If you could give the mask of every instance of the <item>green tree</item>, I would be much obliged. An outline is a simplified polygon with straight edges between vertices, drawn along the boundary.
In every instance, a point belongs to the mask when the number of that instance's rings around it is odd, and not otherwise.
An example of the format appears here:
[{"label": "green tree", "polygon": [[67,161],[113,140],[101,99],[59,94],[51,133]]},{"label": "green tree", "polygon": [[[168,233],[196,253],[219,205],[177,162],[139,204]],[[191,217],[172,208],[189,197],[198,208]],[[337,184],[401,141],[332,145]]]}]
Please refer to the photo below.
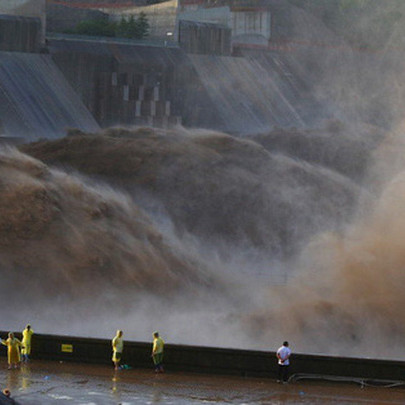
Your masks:
[{"label": "green tree", "polygon": [[146,15],[144,12],[141,12],[137,20],[139,38],[143,38],[149,35],[150,25]]},{"label": "green tree", "polygon": [[120,21],[117,25],[116,34],[117,37],[127,37],[128,27],[128,22],[124,16],[122,16]]},{"label": "green tree", "polygon": [[129,16],[129,18],[122,17],[120,22],[117,24],[116,35],[118,37],[140,39],[144,38],[148,35],[149,31],[149,23],[146,14],[143,12],[141,12],[138,18],[135,19],[134,15]]},{"label": "green tree", "polygon": [[69,32],[83,35],[96,36],[116,37],[127,38],[140,39],[144,38],[148,35],[150,26],[146,14],[141,12],[138,18],[135,18],[133,14],[128,18],[122,17],[119,23],[114,22],[110,22],[106,19],[103,18],[91,20],[86,20],[78,23],[74,30]]},{"label": "green tree", "polygon": [[83,35],[98,36],[115,37],[116,25],[115,23],[111,23],[106,19],[101,18],[99,19],[82,21],[78,23],[74,31],[75,33]]},{"label": "green tree", "polygon": [[137,20],[136,21],[134,15],[131,15],[128,21],[128,27],[126,35],[127,38],[134,38],[138,39],[139,37],[138,27]]}]

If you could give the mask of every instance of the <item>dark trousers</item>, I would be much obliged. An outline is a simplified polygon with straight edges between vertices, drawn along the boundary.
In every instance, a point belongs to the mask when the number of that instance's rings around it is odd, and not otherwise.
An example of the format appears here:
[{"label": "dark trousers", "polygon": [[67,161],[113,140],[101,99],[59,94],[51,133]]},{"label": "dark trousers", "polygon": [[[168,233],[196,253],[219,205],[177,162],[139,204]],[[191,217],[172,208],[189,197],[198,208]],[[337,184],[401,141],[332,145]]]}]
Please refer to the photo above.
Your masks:
[{"label": "dark trousers", "polygon": [[287,365],[280,365],[279,363],[278,368],[278,380],[283,381],[288,381],[288,372],[289,366]]}]

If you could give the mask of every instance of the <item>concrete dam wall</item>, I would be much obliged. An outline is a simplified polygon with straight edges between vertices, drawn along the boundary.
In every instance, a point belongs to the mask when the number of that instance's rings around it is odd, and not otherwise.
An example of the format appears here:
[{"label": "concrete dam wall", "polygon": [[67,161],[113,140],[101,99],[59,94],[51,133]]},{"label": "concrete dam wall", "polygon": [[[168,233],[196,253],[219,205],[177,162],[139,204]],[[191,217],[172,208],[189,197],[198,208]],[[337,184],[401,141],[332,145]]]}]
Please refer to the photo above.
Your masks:
[{"label": "concrete dam wall", "polygon": [[69,127],[81,128],[90,131],[99,129],[98,125],[66,80],[49,55],[12,52],[0,52],[0,134],[9,136],[20,137],[30,141],[43,137],[53,138],[63,136]]},{"label": "concrete dam wall", "polygon": [[49,46],[52,57],[89,110],[103,127],[114,125],[139,125],[168,126],[182,123],[187,126],[201,126],[207,123],[211,128],[221,121],[189,58],[180,48],[172,46],[162,46],[139,44],[128,44],[124,42],[80,38],[71,38],[67,37],[50,39]]},{"label": "concrete dam wall", "polygon": [[62,71],[89,110],[103,127],[114,125],[163,125],[181,123],[186,126],[211,128],[234,133],[242,133],[264,131],[276,126],[285,127],[304,127],[310,124],[314,110],[322,110],[314,98],[310,103],[307,93],[304,102],[299,101],[303,91],[303,86],[293,79],[295,71],[286,66],[281,66],[281,59],[273,54],[260,61],[254,58],[198,55],[188,55],[179,47],[156,46],[90,39],[66,38],[54,38],[49,41],[52,58]]},{"label": "concrete dam wall", "polygon": [[300,128],[309,126],[314,118],[321,109],[320,103],[312,96],[307,93],[305,85],[298,80],[298,74],[292,67],[287,65],[279,55],[268,53],[266,57],[259,59],[252,57],[228,57],[197,55],[189,55],[200,80],[207,92],[218,114],[226,124],[224,130],[236,133],[252,133],[269,130],[273,127],[295,127]]},{"label": "concrete dam wall", "polygon": [[402,77],[398,55],[393,52],[384,55],[353,51],[349,47],[337,46],[324,47],[308,44],[290,43],[278,50],[259,51],[252,49],[239,49],[236,56],[190,54],[176,46],[159,44],[77,37],[63,35],[49,39],[49,49],[53,59],[92,114],[102,127],[114,125],[138,125],[165,126],[180,123],[188,127],[201,127],[239,134],[266,132],[274,128],[313,128],[329,120],[354,121],[360,119],[375,125],[389,127],[395,111],[404,94],[401,89],[393,95],[396,77]]}]

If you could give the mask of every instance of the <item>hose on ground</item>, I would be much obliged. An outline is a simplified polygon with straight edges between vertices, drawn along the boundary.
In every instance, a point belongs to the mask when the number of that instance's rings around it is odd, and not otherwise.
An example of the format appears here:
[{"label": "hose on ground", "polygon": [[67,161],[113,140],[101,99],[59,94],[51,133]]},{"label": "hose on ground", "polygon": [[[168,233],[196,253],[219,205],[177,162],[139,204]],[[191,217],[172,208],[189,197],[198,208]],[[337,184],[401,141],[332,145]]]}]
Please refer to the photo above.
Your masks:
[{"label": "hose on ground", "polygon": [[401,386],[405,385],[405,381],[384,380],[374,379],[368,379],[353,377],[347,377],[327,375],[316,374],[302,373],[298,373],[291,376],[290,375],[289,382],[297,382],[295,381],[306,379],[323,380],[335,382],[351,382],[360,384],[362,388],[367,386],[372,387],[378,387],[389,388]]}]

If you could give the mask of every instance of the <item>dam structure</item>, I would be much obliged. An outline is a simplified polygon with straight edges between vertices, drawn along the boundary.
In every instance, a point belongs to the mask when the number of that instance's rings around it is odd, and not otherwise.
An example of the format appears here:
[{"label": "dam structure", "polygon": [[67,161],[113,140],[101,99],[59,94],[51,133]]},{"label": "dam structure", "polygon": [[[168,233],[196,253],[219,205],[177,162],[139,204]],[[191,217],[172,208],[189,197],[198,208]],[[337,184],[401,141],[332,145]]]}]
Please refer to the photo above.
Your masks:
[{"label": "dam structure", "polygon": [[[29,2],[24,2],[25,8],[16,8],[13,15],[3,15],[0,26],[10,36],[2,35],[0,50],[10,52],[2,57],[2,109],[10,113],[5,115],[1,127],[6,135],[11,133],[28,139],[59,136],[70,126],[89,131],[114,125],[167,127],[180,124],[189,127],[202,127],[240,134],[266,131],[275,127],[290,127],[303,128],[313,124],[315,116],[329,117],[325,105],[310,93],[313,86],[299,66],[294,66],[278,52],[268,53],[265,58],[240,54],[242,33],[236,35],[238,42],[232,46],[229,27],[217,23],[196,21],[195,15],[189,22],[186,11],[179,12],[179,27],[172,26],[174,5],[170,2],[166,17],[157,19],[158,29],[151,28],[151,40],[135,41],[77,36],[48,31],[46,41],[43,36],[45,19],[54,31],[61,25],[61,16],[77,18],[77,9],[59,4],[48,4],[50,15],[45,17],[32,12]],[[18,83],[18,87],[9,79],[11,69]],[[172,32],[174,37],[165,37],[162,32]],[[25,11],[25,15],[15,16],[18,11]],[[120,13],[130,13],[132,8]],[[114,17],[111,10],[103,9],[108,12]],[[17,30],[19,35],[10,35]],[[58,8],[56,15],[52,7]],[[10,12],[9,7],[2,12]]]},{"label": "dam structure", "polygon": [[[403,247],[385,223],[392,213],[399,219],[400,194],[391,195],[395,210],[384,204],[372,210],[383,183],[365,185],[371,160],[393,155],[397,146],[391,137],[383,150],[378,149],[388,131],[396,126],[401,103],[391,99],[391,90],[405,75],[396,63],[402,54],[394,48],[385,53],[353,49],[297,6],[287,6],[283,0],[244,1],[174,0],[155,2],[133,0],[123,3],[107,0],[98,8],[95,0],[46,1],[12,0],[0,4],[0,142],[25,145],[1,149],[0,250],[1,294],[17,307],[6,317],[12,329],[29,319],[36,328],[32,347],[34,360],[59,367],[99,366],[114,390],[119,378],[110,375],[111,351],[110,329],[125,326],[125,364],[137,371],[151,367],[149,335],[156,328],[169,337],[164,358],[168,371],[272,380],[276,377],[275,343],[285,338],[314,354],[293,353],[291,382],[313,379],[402,387],[405,363],[397,358],[402,344],[402,292],[391,287],[401,285],[402,253],[392,267],[392,275],[381,272],[395,255],[388,245]],[[152,12],[150,36],[142,39],[81,35],[64,31],[93,16],[111,23],[141,12]],[[27,387],[29,367],[10,371],[10,385]],[[362,210],[362,222],[379,225],[369,233],[366,226],[350,235]],[[362,232],[379,237],[383,232],[386,245],[360,238]],[[386,291],[393,291],[391,302],[398,313],[383,305]],[[398,85],[395,95],[401,100],[405,90]],[[73,377],[74,396],[78,387],[83,381]],[[191,387],[184,404],[194,401]],[[395,343],[380,350],[387,338]],[[366,279],[372,269],[380,277]]]},{"label": "dam structure", "polygon": [[276,68],[278,61],[272,58],[261,61],[250,58],[215,55],[187,54],[178,46],[149,46],[142,44],[128,44],[117,41],[99,41],[90,38],[84,39],[58,35],[49,37],[49,49],[53,59],[102,127],[113,125],[143,125],[160,126],[181,124],[187,127],[203,127],[234,133],[262,132],[273,127],[304,127],[310,125],[317,102],[297,105],[297,93],[308,93],[308,89],[287,82],[282,78],[293,75],[285,65],[284,70]]},{"label": "dam structure", "polygon": [[[374,124],[388,125],[390,118],[386,101],[390,94],[388,90],[381,90],[375,82],[344,71],[339,62],[355,63],[361,69],[382,64],[380,54],[354,53],[343,41],[298,7],[276,0],[211,2],[188,0],[172,0],[141,6],[134,2],[103,3],[102,9],[94,2],[41,1],[37,8],[32,0],[20,0],[17,4],[7,0],[0,8],[0,51],[11,52],[2,58],[2,110],[8,112],[0,124],[2,132],[29,139],[59,136],[71,126],[90,131],[115,125],[168,127],[176,125],[213,129],[235,134],[260,133],[277,128],[310,128],[322,121],[336,119],[336,114],[354,118],[360,116]],[[117,38],[76,36],[63,33],[77,22],[100,18],[115,21],[142,12],[150,16],[150,35],[144,40],[128,40]],[[336,68],[358,87],[364,99],[377,97],[382,101],[377,115],[371,106],[362,109],[347,96],[343,99],[337,87],[330,98],[325,86],[330,84],[329,71]],[[11,69],[15,78],[19,75],[17,87],[9,78]],[[23,56],[16,53],[31,54]]]},{"label": "dam structure", "polygon": [[[216,6],[199,6],[200,2],[184,1],[175,2],[171,1],[148,6],[120,8],[106,4],[99,11],[91,1],[85,9],[86,13],[77,12],[85,5],[66,2],[51,2],[34,13],[30,2],[26,0],[21,7],[0,9],[4,14],[0,20],[1,39],[0,50],[10,52],[2,57],[2,110],[7,111],[0,126],[5,135],[21,136],[27,139],[61,136],[70,126],[89,131],[112,126],[142,126],[171,127],[177,125],[213,129],[235,134],[259,133],[278,128],[309,128],[324,120],[333,119],[336,105],[330,98],[326,103],[318,83],[326,71],[312,68],[311,60],[320,59],[334,61],[352,56],[334,36],[324,37],[332,46],[325,47],[303,28],[291,30],[291,22],[304,18],[298,8],[284,5],[274,0],[261,2],[253,7],[251,2],[222,2]],[[151,15],[150,37],[145,40],[129,40],[114,38],[80,36],[60,33],[68,27],[63,24],[63,17],[72,27],[73,21],[92,17],[91,5],[94,7],[94,18],[109,18],[113,21],[124,15],[129,16],[142,11]],[[44,34],[45,21],[52,30]],[[359,63],[368,65],[370,61],[364,58]],[[293,41],[298,35],[303,41]],[[314,20],[304,22],[315,25]],[[314,28],[322,35],[321,28]]]},{"label": "dam structure", "polygon": [[11,2],[6,2],[1,3],[0,12],[9,14],[0,14],[0,135],[9,139],[14,138],[29,140],[41,138],[51,138],[63,136],[69,127],[77,127],[89,130],[97,130],[99,126],[75,93],[46,50],[44,32],[45,12],[45,4],[41,5],[36,2],[25,1]]}]

